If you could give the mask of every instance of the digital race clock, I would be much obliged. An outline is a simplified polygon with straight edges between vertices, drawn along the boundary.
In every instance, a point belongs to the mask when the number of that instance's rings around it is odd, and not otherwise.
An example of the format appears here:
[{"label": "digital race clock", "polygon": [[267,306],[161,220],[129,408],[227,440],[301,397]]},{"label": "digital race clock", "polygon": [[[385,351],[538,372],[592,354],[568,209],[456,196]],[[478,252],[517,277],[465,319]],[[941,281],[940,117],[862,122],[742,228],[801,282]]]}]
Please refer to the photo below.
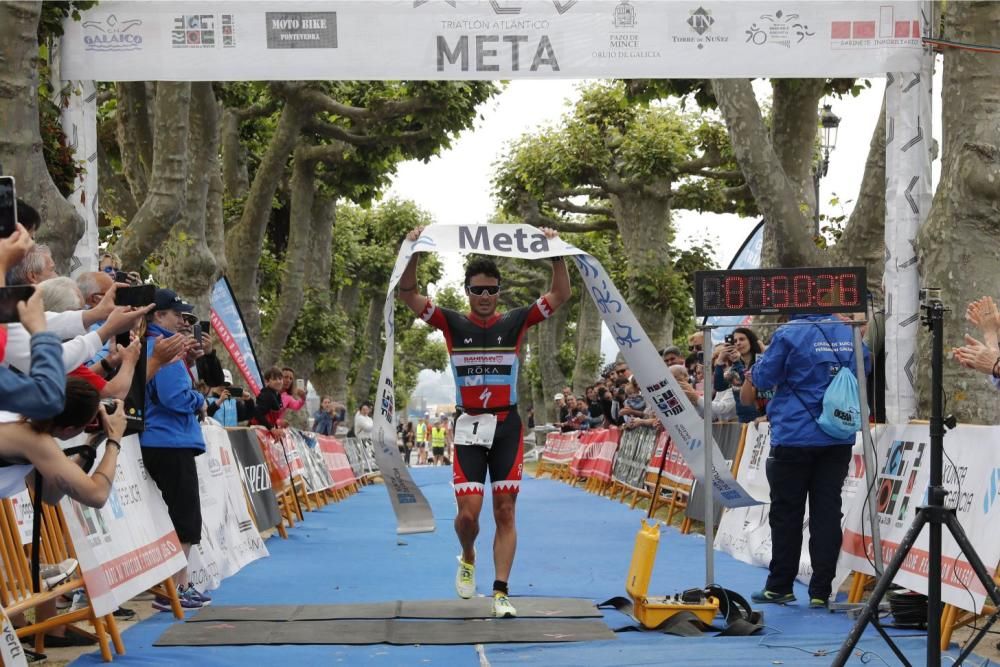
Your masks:
[{"label": "digital race clock", "polygon": [[832,268],[809,268],[703,271],[695,272],[695,311],[698,316],[751,315],[757,314],[862,312],[866,310],[865,297],[867,289],[866,272],[863,267],[836,267]]}]

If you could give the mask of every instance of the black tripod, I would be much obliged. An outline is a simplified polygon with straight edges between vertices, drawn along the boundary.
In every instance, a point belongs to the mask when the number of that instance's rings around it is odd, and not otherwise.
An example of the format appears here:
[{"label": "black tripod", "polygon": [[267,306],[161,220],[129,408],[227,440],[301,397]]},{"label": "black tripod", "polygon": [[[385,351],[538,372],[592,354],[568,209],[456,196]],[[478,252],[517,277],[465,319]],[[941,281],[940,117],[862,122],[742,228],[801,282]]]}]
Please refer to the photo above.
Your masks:
[{"label": "black tripod", "polygon": [[837,667],[845,665],[866,627],[871,622],[901,662],[909,667],[910,663],[878,622],[877,613],[878,607],[906,557],[925,525],[929,526],[929,549],[927,635],[927,666],[940,666],[941,573],[942,525],[946,526],[995,605],[998,609],[965,647],[955,664],[961,663],[971,652],[1000,614],[1000,592],[956,517],[955,510],[944,505],[946,493],[942,483],[944,430],[942,373],[943,363],[943,316],[946,310],[937,296],[938,290],[921,290],[929,295],[920,306],[924,313],[921,321],[932,332],[932,413],[930,419],[930,480],[928,490],[928,504],[920,507],[910,527],[890,562],[878,580],[870,597],[832,664]]}]

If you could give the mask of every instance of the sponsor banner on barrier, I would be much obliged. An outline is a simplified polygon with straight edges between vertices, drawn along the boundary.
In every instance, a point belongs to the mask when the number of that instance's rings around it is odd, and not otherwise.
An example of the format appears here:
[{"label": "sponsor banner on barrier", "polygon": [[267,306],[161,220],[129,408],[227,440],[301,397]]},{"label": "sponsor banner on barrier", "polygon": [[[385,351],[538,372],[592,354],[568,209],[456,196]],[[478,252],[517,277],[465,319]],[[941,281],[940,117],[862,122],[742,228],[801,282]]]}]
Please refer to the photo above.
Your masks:
[{"label": "sponsor banner on barrier", "polygon": [[561,465],[569,465],[573,459],[579,445],[579,441],[575,432],[560,433],[559,431],[547,434],[544,449],[542,455],[542,460],[546,462]]},{"label": "sponsor banner on barrier", "polygon": [[[662,476],[675,485],[680,484],[691,485],[694,479],[693,474],[684,461],[680,453],[665,433],[660,433],[657,438],[655,450],[646,469],[647,473],[647,485],[651,480],[655,485],[655,477],[662,464]],[[662,460],[665,455],[667,460]]]},{"label": "sponsor banner on barrier", "polygon": [[247,332],[239,305],[226,278],[222,277],[214,285],[211,294],[211,320],[212,327],[246,381],[246,387],[255,398],[260,392],[264,385],[251,338]]},{"label": "sponsor banner on barrier", "polygon": [[3,634],[0,638],[0,663],[8,667],[16,667],[27,666],[27,659],[21,641],[17,636],[16,631],[5,610],[0,606],[0,634]]},{"label": "sponsor banner on barrier", "polygon": [[[93,608],[98,617],[108,614],[141,592],[161,582],[184,567],[187,563],[158,488],[144,468],[137,435],[123,437],[121,451],[118,457],[113,489],[105,506],[99,509],[87,507],[67,497],[60,502]],[[97,461],[103,456],[103,444],[97,454]]]},{"label": "sponsor banner on barrier", "polygon": [[518,0],[511,2],[465,0],[396,2],[365,0],[313,2],[215,2],[196,3],[129,1],[102,3],[82,13],[82,21],[65,20],[63,78],[109,80],[202,80],[406,79],[623,78],[794,77],[850,77],[919,70],[925,17],[916,1],[850,2],[794,2],[778,5],[767,2],[640,2],[625,0]]},{"label": "sponsor banner on barrier", "polygon": [[317,443],[317,447],[321,453],[332,481],[332,488],[339,490],[353,484],[357,481],[344,445],[337,439],[331,436],[313,434]]},{"label": "sponsor banner on barrier", "polygon": [[579,444],[570,464],[570,470],[576,477],[595,478],[602,481],[611,481],[613,459],[619,443],[619,430],[613,427],[608,429],[603,428],[577,432]]},{"label": "sponsor banner on barrier", "polygon": [[297,451],[299,460],[303,462],[303,477],[306,483],[307,492],[316,493],[329,489],[333,484],[321,452],[316,447],[315,434],[300,431],[296,429],[289,429],[288,434],[289,438],[294,444]]},{"label": "sponsor banner on barrier", "polygon": [[29,545],[32,541],[32,531],[33,525],[34,509],[29,492],[25,488],[22,492],[10,497],[14,510],[22,545]]},{"label": "sponsor banner on barrier", "polygon": [[243,483],[248,495],[258,530],[262,531],[280,525],[282,518],[272,486],[270,474],[255,431],[250,429],[226,429],[232,451],[236,458]]},{"label": "sponsor banner on barrier", "polygon": [[[736,477],[748,492],[763,503],[755,507],[728,509],[723,514],[716,533],[715,548],[731,555],[740,561],[766,568],[770,564],[772,546],[769,522],[769,505],[770,489],[766,476],[766,463],[770,450],[770,424],[765,423],[748,423],[744,449]],[[842,490],[843,506],[842,525],[846,533],[850,521],[849,508],[863,505],[865,496],[865,478],[863,452],[859,436],[853,452],[852,462]],[[803,519],[803,539],[797,578],[807,584],[812,574],[809,550],[808,507]],[[840,558],[832,589],[836,591],[852,570],[846,559]]]},{"label": "sponsor banner on barrier", "polygon": [[371,440],[367,439],[348,438],[343,441],[346,449],[349,460],[357,478],[368,477],[372,476],[378,473],[378,466],[375,457],[373,444]]},{"label": "sponsor banner on barrier", "polygon": [[227,431],[220,426],[204,425],[202,431],[206,444],[206,452],[195,458],[198,472],[202,519],[201,543],[193,546],[190,552],[189,579],[200,590],[210,590],[218,587],[222,579],[234,574],[251,562],[268,555],[266,547],[250,516],[246,501],[238,462],[233,454]]},{"label": "sponsor banner on barrier", "polygon": [[[643,490],[645,483],[648,466],[656,448],[658,440],[656,429],[651,427],[640,427],[622,431],[618,451],[614,461],[613,474],[613,479],[617,482],[633,489]],[[659,469],[658,465],[653,474]]]},{"label": "sponsor banner on barrier", "polygon": [[[1000,509],[1000,451],[983,443],[994,443],[1000,436],[1000,426],[960,425],[946,433],[944,440],[947,455],[944,461],[943,482],[947,495],[945,504],[956,509],[956,516],[982,561],[988,565],[1000,561],[1000,531],[996,530]],[[929,426],[925,425],[878,427],[875,439],[878,455],[879,467],[875,488],[883,560],[886,564],[894,555],[921,504],[925,504],[930,474]],[[980,611],[986,598],[985,590],[948,531],[944,529],[942,544],[942,601],[968,611]],[[868,574],[874,571],[870,560],[873,547],[869,520],[861,495],[846,511],[848,522],[845,532],[841,562],[854,570]],[[894,581],[901,586],[926,594],[929,559],[929,529],[925,528],[910,551]]]}]

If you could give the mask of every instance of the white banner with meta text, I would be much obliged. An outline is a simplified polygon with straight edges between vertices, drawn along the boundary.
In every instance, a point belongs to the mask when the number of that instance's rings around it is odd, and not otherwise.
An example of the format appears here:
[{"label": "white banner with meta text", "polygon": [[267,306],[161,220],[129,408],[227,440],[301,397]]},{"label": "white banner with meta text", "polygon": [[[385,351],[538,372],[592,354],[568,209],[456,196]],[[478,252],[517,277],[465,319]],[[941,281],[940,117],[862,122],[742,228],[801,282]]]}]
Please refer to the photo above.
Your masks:
[{"label": "white banner with meta text", "polygon": [[401,531],[417,525],[433,530],[434,522],[429,507],[410,477],[396,446],[394,420],[394,290],[413,254],[420,252],[453,253],[467,252],[526,260],[539,260],[559,256],[571,258],[579,269],[586,291],[593,299],[604,321],[637,379],[644,395],[696,477],[704,483],[706,449],[710,451],[713,466],[712,483],[716,499],[725,507],[744,507],[759,503],[736,482],[716,444],[702,442],[703,420],[683,393],[610,277],[595,258],[559,238],[551,240],[531,225],[480,224],[476,225],[434,225],[427,227],[416,241],[404,241],[389,282],[383,315],[386,335],[386,345],[378,387],[373,438],[377,462],[386,480]]},{"label": "white banner with meta text", "polygon": [[128,1],[101,3],[82,13],[82,20],[66,19],[62,41],[62,77],[67,80],[143,81],[304,80],[448,80],[540,78],[662,78],[767,77],[814,78],[880,76],[887,72],[921,71],[922,39],[929,18],[916,1],[848,2],[711,2],[619,0],[434,0],[397,0],[222,2],[195,3]]}]

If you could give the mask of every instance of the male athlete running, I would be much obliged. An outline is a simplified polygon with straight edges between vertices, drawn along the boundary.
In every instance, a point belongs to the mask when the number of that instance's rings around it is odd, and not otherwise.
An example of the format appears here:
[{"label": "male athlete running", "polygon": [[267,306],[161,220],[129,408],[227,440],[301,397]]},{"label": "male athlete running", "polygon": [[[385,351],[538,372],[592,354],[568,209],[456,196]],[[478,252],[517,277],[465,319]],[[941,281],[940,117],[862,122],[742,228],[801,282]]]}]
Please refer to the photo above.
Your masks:
[{"label": "male athlete running", "polygon": [[[479,531],[479,516],[483,505],[486,476],[489,470],[496,531],[493,548],[495,571],[493,587],[493,612],[496,617],[515,617],[517,612],[508,598],[508,582],[516,547],[515,504],[522,472],[523,446],[521,422],[517,409],[518,351],[527,328],[541,322],[568,299],[571,293],[567,268],[562,258],[553,258],[551,289],[531,305],[502,313],[496,313],[500,284],[500,272],[491,259],[476,259],[466,268],[465,289],[469,299],[470,313],[465,315],[435,306],[429,298],[419,293],[416,279],[417,259],[416,253],[399,279],[399,298],[418,316],[444,333],[457,388],[456,402],[461,412],[453,431],[454,448],[453,477],[458,509],[454,524],[462,551],[456,576],[456,588],[460,597],[469,598],[475,593],[475,541]],[[423,228],[416,228],[406,237],[412,242],[419,238]],[[548,240],[558,238],[555,230],[541,228]]]}]

